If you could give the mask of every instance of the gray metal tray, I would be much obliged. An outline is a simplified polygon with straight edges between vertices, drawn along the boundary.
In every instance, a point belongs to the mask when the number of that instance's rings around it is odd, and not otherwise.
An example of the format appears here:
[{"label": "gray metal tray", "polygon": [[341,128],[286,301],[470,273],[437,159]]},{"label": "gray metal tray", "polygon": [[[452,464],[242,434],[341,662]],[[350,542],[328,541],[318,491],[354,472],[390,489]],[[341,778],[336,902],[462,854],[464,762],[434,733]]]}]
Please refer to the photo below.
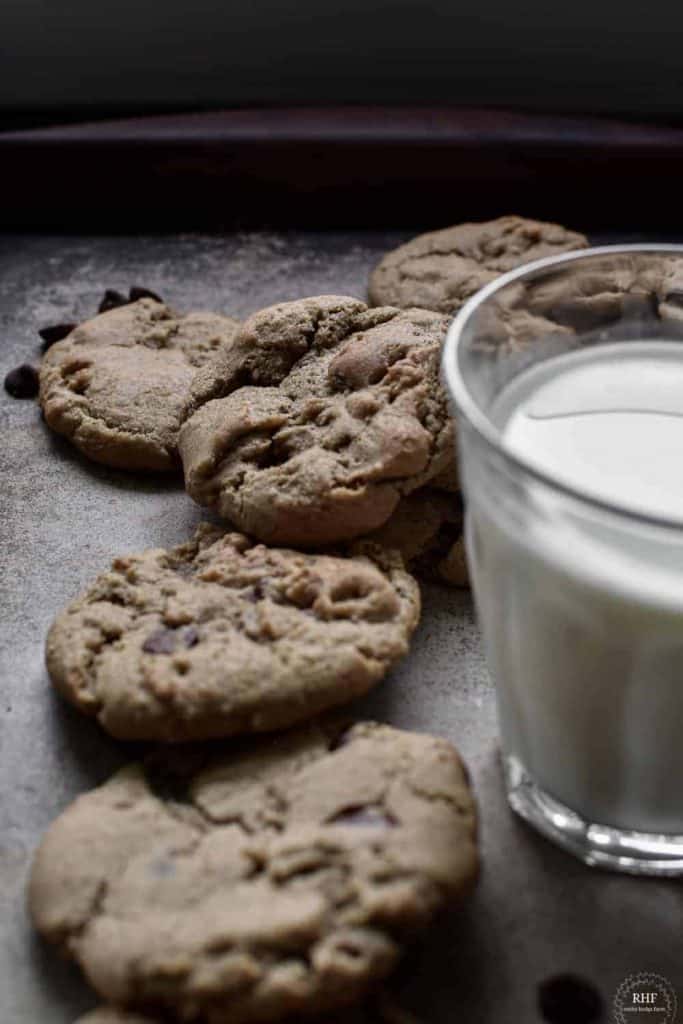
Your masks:
[{"label": "gray metal tray", "polygon": [[[423,619],[409,656],[373,694],[354,706],[358,715],[375,716],[402,727],[439,733],[457,744],[471,767],[480,806],[484,870],[476,893],[463,909],[444,922],[409,956],[396,981],[402,1001],[428,1024],[520,1024],[537,1020],[536,986],[548,976],[570,971],[591,980],[603,995],[607,1021],[616,987],[634,972],[652,971],[668,977],[683,1003],[683,918],[680,884],[630,878],[589,870],[546,843],[513,818],[505,803],[498,761],[494,700],[469,595],[425,586]],[[67,1024],[96,1001],[75,969],[33,937],[25,910],[25,882],[33,849],[49,823],[79,793],[99,783],[138,750],[115,742],[52,695],[43,665],[43,638],[54,613],[117,554],[184,540],[201,516],[179,483],[110,471],[89,463],[46,429],[34,402],[11,400],[3,391],[0,401],[2,639],[0,653],[0,1021],[4,1024]],[[140,284],[155,290],[180,309],[210,308],[241,316],[273,302],[323,292],[363,296],[368,271],[380,254],[406,237],[395,233],[267,235],[84,238],[6,236],[0,240],[0,375],[23,361],[38,361],[38,327],[92,315],[104,288]]]}]

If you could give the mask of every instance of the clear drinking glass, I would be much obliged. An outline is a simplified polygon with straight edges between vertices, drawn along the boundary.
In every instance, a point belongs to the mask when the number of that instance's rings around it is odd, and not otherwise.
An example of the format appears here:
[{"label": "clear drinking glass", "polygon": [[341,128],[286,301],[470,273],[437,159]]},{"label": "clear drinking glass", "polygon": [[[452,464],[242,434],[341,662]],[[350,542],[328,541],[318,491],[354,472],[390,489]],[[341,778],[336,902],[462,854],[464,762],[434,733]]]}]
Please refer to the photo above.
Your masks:
[{"label": "clear drinking glass", "polygon": [[[573,474],[560,450],[556,467],[515,448],[504,431],[532,380],[556,381],[570,357],[600,364],[599,412],[581,405],[582,415],[592,416],[596,432],[625,422],[624,446],[640,440],[639,423],[670,431],[683,426],[683,246],[623,246],[586,250],[535,262],[500,277],[476,294],[463,308],[450,328],[443,356],[443,376],[455,410],[461,474],[466,502],[466,542],[475,598],[488,664],[496,685],[506,789],[511,807],[541,832],[588,863],[640,874],[668,875],[683,874],[683,501],[664,493],[677,474],[650,481],[658,469],[659,449],[611,486],[609,473],[588,486]],[[623,366],[639,367],[645,371],[612,390]],[[637,391],[648,379],[649,359],[654,367],[650,397]],[[558,425],[564,409],[561,402],[550,418]],[[671,395],[656,384],[671,381]],[[679,471],[683,481],[683,443]]]}]

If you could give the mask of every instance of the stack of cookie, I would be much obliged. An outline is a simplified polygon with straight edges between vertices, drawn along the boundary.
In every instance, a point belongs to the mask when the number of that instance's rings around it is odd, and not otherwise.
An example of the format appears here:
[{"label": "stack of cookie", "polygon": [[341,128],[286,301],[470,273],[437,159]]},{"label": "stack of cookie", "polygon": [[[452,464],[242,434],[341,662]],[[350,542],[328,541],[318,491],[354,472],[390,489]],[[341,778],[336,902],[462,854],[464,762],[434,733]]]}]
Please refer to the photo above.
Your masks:
[{"label": "stack of cookie", "polygon": [[218,1024],[296,1020],[354,1004],[394,968],[404,941],[462,896],[477,873],[476,814],[464,767],[450,743],[370,722],[346,727],[322,714],[369,690],[406,652],[419,617],[419,587],[404,565],[462,586],[465,582],[453,428],[439,380],[440,351],[451,311],[489,275],[551,249],[576,247],[583,240],[552,226],[506,218],[491,225],[470,225],[418,239],[387,257],[372,277],[371,298],[394,303],[372,308],[350,297],[319,296],[276,305],[255,314],[242,324],[210,313],[178,315],[153,297],[118,306],[77,327],[49,348],[40,371],[40,400],[47,423],[95,461],[135,470],[171,471],[182,464],[188,494],[226,522],[224,526],[204,524],[181,546],[121,557],[56,619],[47,638],[47,664],[52,681],[64,696],[119,740],[160,741],[168,746],[76,801],[49,830],[36,856],[29,900],[36,927],[77,961],[95,989],[111,1007],[86,1019],[92,1024],[181,1020]]}]

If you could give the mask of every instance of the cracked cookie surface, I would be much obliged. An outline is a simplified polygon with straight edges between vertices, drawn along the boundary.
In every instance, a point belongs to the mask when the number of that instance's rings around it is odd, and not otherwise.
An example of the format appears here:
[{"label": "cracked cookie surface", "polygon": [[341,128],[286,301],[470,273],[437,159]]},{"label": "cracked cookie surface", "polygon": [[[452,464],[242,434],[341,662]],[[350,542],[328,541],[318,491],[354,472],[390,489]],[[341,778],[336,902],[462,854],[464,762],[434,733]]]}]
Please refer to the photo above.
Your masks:
[{"label": "cracked cookie surface", "polygon": [[113,1003],[144,1012],[167,1012],[182,1020],[199,1019],[206,1024],[244,1024],[310,1016],[362,999],[370,984],[394,968],[406,939],[429,922],[440,908],[458,901],[477,874],[476,815],[463,764],[448,741],[372,723],[359,723],[344,733],[340,727],[317,724],[221,752],[201,748],[121,770],[108,783],[76,800],[49,829],[35,857],[28,899],[35,926],[75,958],[98,993]]},{"label": "cracked cookie surface", "polygon": [[191,382],[198,369],[224,345],[229,345],[239,324],[233,319],[211,313],[198,312],[180,316],[163,304],[149,299],[143,299],[97,316],[79,325],[63,340],[51,346],[40,366],[40,401],[46,421],[54,431],[65,436],[90,459],[114,467],[135,470],[170,471],[178,468],[177,437],[189,398]]},{"label": "cracked cookie surface", "polygon": [[588,246],[586,237],[556,224],[541,222],[515,216],[506,216],[488,222],[463,224],[418,236],[386,255],[372,272],[369,282],[369,296],[372,304],[402,307],[418,306],[446,313],[454,313],[479,289],[501,274],[533,260]]},{"label": "cracked cookie surface", "polygon": [[264,547],[243,535],[204,524],[189,542],[171,550],[155,549],[120,558],[56,618],[47,637],[46,662],[53,683],[65,697],[118,738],[176,741],[282,728],[369,691],[408,650],[408,641],[418,621],[420,604],[417,584],[403,568],[400,557],[375,545],[358,543],[351,558]]},{"label": "cracked cookie surface", "polygon": [[439,377],[440,350],[449,319],[426,310],[368,309],[363,302],[348,297],[322,296],[269,307],[246,320],[233,345],[200,372],[193,386],[193,402],[201,407],[182,427],[179,444],[188,492],[198,503],[210,507],[248,533],[266,542],[314,547],[351,539],[378,527],[388,519],[403,496],[453,465],[454,431]]}]

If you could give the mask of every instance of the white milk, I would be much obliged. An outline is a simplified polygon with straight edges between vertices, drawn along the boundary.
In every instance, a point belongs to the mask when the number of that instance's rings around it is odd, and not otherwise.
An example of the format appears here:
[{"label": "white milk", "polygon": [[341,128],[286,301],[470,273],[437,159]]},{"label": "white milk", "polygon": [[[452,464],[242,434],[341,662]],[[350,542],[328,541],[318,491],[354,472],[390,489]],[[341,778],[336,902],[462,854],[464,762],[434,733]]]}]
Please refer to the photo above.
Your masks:
[{"label": "white milk", "polygon": [[504,488],[493,496],[469,481],[470,506],[468,540],[488,657],[498,687],[503,745],[545,791],[591,822],[640,831],[683,833],[683,343],[652,342],[606,345],[554,358],[522,374],[504,391],[493,410],[507,448],[546,473],[594,497],[648,515],[678,520],[680,530],[602,514],[543,486],[532,487],[529,499]]}]

